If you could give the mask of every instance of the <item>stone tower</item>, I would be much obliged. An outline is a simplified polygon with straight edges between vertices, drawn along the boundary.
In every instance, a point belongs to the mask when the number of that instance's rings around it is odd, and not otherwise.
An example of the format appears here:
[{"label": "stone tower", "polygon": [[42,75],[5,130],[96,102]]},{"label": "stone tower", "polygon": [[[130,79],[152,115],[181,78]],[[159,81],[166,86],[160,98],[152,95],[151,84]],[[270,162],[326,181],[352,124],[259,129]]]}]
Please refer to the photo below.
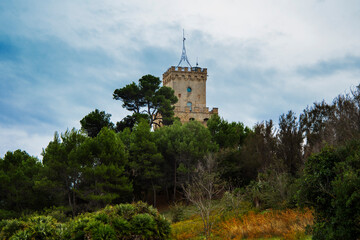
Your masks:
[{"label": "stone tower", "polygon": [[173,88],[178,99],[178,101],[175,105],[174,114],[175,112],[175,117],[178,117],[182,123],[192,120],[196,120],[205,124],[212,114],[218,114],[218,108],[213,108],[210,112],[208,107],[206,107],[206,92],[207,70],[206,68],[194,67],[190,68],[186,67],[179,67],[171,66],[163,75],[163,86],[165,86]]},{"label": "stone tower", "polygon": [[[206,68],[195,67],[191,67],[186,55],[185,44],[185,39],[183,36],[183,47],[181,59],[177,67],[173,66],[168,69],[163,75],[163,86],[165,86],[173,88],[178,99],[174,109],[175,117],[178,117],[182,123],[193,120],[196,120],[205,124],[212,114],[218,114],[218,108],[213,108],[210,112],[208,107],[206,107],[206,92],[207,70]],[[180,67],[182,61],[186,62],[190,67]]]}]

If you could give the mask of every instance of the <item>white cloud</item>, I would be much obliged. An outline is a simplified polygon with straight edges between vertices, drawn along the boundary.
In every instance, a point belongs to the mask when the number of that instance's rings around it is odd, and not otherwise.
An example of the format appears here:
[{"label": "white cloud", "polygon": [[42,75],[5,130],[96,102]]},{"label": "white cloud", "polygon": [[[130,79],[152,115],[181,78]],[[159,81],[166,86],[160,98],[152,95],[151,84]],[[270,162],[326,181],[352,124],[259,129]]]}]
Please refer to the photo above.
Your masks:
[{"label": "white cloud", "polygon": [[24,150],[32,156],[37,156],[40,160],[41,158],[42,149],[46,147],[51,140],[53,139],[53,135],[43,134],[32,134],[27,131],[20,126],[13,126],[10,128],[0,126],[0,131],[1,135],[0,142],[0,156],[2,159],[8,150],[12,152],[18,149]]}]

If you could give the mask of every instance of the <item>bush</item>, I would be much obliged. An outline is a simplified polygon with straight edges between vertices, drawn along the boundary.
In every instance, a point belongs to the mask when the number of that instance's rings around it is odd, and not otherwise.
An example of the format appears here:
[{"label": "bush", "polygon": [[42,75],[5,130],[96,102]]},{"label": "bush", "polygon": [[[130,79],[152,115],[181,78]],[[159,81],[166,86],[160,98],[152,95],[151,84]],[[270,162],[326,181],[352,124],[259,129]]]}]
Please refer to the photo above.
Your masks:
[{"label": "bush", "polygon": [[17,219],[13,219],[9,220],[2,220],[0,223],[0,228],[1,230],[0,235],[0,239],[8,239],[18,231],[24,229],[26,225],[25,222],[22,221]]},{"label": "bush", "polygon": [[169,209],[171,210],[172,222],[175,223],[184,220],[185,214],[185,206],[181,203],[176,203]]},{"label": "bush", "polygon": [[9,239],[13,240],[18,239],[68,239],[77,240],[90,239],[95,240],[106,239],[110,240],[121,239],[148,239],[152,240],[168,239],[170,234],[170,223],[153,208],[144,203],[141,202],[133,204],[121,204],[113,207],[109,206],[99,211],[92,213],[87,213],[80,215],[66,223],[58,223],[56,219],[50,216],[34,216],[21,220],[16,219],[12,220],[4,220],[0,222],[0,239]]},{"label": "bush", "polygon": [[298,200],[301,205],[305,205],[313,207],[315,211],[315,217],[313,229],[313,239],[357,239],[360,235],[360,140],[350,142],[347,146],[336,149],[328,147],[324,148],[320,153],[312,156],[308,159],[304,171],[304,175],[301,182],[301,188],[298,194]]},{"label": "bush", "polygon": [[283,171],[278,171],[278,170],[269,168],[263,173],[259,173],[258,176],[257,181],[253,181],[247,186],[246,191],[245,198],[249,201],[253,202],[254,206],[260,209],[266,209],[270,208],[275,209],[282,209],[291,208],[295,207],[296,202],[295,198],[297,187],[295,179],[289,174]]},{"label": "bush", "polygon": [[21,220],[15,219],[2,221],[1,226],[1,230],[0,235],[1,239],[9,239],[13,240],[18,239],[35,239],[39,240],[46,239],[61,239],[62,237],[64,226],[56,221],[55,219],[49,216],[32,216],[27,219]]},{"label": "bush", "polygon": [[66,214],[66,212],[69,212],[70,214],[70,209],[68,209],[62,206],[58,207],[45,208],[44,210],[43,210],[41,215],[51,216],[59,222],[63,223],[69,221],[69,217]]},{"label": "bush", "polygon": [[95,213],[89,213],[81,215],[74,219],[69,225],[67,238],[71,239],[85,239],[83,238],[92,239],[168,239],[170,234],[170,223],[152,207],[142,202],[131,204],[122,204],[114,206],[109,206]]}]

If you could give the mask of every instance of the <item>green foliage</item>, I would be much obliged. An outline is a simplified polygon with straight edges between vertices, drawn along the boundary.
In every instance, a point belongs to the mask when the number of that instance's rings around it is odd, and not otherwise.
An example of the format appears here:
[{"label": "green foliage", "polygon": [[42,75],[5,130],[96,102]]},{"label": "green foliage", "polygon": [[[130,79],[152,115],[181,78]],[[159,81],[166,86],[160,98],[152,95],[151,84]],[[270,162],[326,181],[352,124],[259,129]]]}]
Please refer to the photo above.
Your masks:
[{"label": "green foliage", "polygon": [[42,165],[38,159],[29,155],[25,151],[18,150],[6,153],[4,159],[0,159],[0,219],[2,219],[17,216],[20,212],[37,210],[42,208],[42,204],[45,204],[43,196],[39,195],[38,191],[34,190],[35,182],[34,176],[37,176],[42,169]]},{"label": "green foliage", "polygon": [[175,198],[176,190],[178,185],[190,180],[199,162],[203,160],[206,154],[211,152],[215,152],[218,148],[217,144],[213,142],[209,130],[200,123],[196,121],[191,121],[182,125],[178,121],[170,126],[165,126],[155,131],[155,135],[156,143],[160,152],[161,152],[165,159],[165,171],[172,174],[167,174],[168,178],[165,182],[170,185],[170,181],[174,190],[174,200]]},{"label": "green foliage", "polygon": [[113,98],[116,100],[120,100],[124,103],[121,105],[129,111],[133,112],[133,116],[127,116],[123,121],[118,124],[119,130],[124,129],[124,127],[128,127],[132,128],[131,124],[138,123],[143,116],[149,121],[150,127],[154,124],[159,126],[160,123],[167,125],[172,124],[174,112],[173,111],[174,107],[173,106],[178,100],[176,96],[174,96],[174,90],[168,87],[160,87],[160,79],[151,75],[146,75],[139,79],[138,85],[134,82],[114,91]]},{"label": "green foliage", "polygon": [[117,203],[126,201],[131,197],[132,187],[125,169],[128,163],[128,156],[125,147],[120,138],[115,132],[107,128],[103,128],[95,138],[88,139],[82,144],[81,149],[83,154],[79,156],[79,160],[83,162],[82,175],[83,175],[79,186],[78,193],[80,198],[87,201],[89,209],[96,209],[112,203]]},{"label": "green foliage", "polygon": [[306,143],[304,147],[304,153],[305,157],[309,157],[311,153],[316,153],[320,152],[320,151],[323,146],[323,141],[325,138],[327,123],[332,115],[334,110],[334,106],[329,106],[324,100],[320,103],[314,103],[312,107],[307,107],[300,116],[300,128],[304,135],[306,139]]},{"label": "green foliage", "polygon": [[171,207],[170,209],[171,211],[172,222],[175,223],[184,220],[185,216],[185,207],[181,202],[179,203],[174,203]]},{"label": "green foliage", "polygon": [[276,170],[277,168],[273,167],[268,169],[263,173],[259,173],[256,181],[252,181],[246,188],[245,199],[252,202],[257,208],[264,209],[270,208],[277,209],[281,209],[290,208],[295,206],[295,202],[294,195],[296,194],[297,186],[294,178],[288,172]]},{"label": "green foliage", "polygon": [[313,207],[315,211],[315,222],[313,228],[313,239],[356,239],[360,234],[360,157],[360,143],[357,139],[346,146],[335,149],[328,147],[324,148],[320,153],[312,156],[307,161],[301,183],[301,187],[298,195],[299,203]]},{"label": "green foliage", "polygon": [[108,206],[100,211],[92,213],[88,213],[80,215],[66,223],[59,223],[53,218],[49,216],[34,216],[20,220],[16,219],[10,220],[4,220],[0,222],[0,238],[3,239],[55,239],[67,239],[76,240],[89,239],[96,240],[109,239],[113,240],[120,239],[168,239],[170,234],[170,223],[153,208],[142,202],[138,203],[112,206]]},{"label": "green foliage", "polygon": [[148,239],[152,237],[153,233],[152,229],[156,228],[155,227],[155,223],[154,219],[148,214],[147,213],[143,214],[139,214],[135,216],[131,219],[130,223],[135,231],[133,232],[137,235],[141,235]]},{"label": "green foliage", "polygon": [[103,111],[100,112],[98,109],[96,109],[87,115],[81,120],[80,121],[81,125],[81,129],[85,131],[89,137],[95,137],[100,132],[103,127],[108,127],[106,128],[112,129],[114,128],[114,124],[110,121],[111,114],[108,114]]},{"label": "green foliage", "polygon": [[73,128],[71,131],[67,130],[60,138],[57,132],[55,133],[54,140],[50,142],[43,152],[43,160],[44,168],[41,174],[41,178],[36,183],[36,188],[46,193],[52,201],[52,204],[57,205],[68,205],[72,212],[73,216],[75,215],[77,210],[76,199],[76,192],[82,177],[80,173],[82,168],[82,163],[79,156],[85,153],[80,147],[87,137],[82,134]]},{"label": "green foliage", "polygon": [[25,222],[17,219],[10,219],[8,220],[2,220],[0,223],[0,230],[1,228],[0,237],[2,239],[8,239],[18,231],[24,229],[26,225]]},{"label": "green foliage", "polygon": [[239,149],[242,144],[247,136],[251,131],[248,127],[244,127],[244,124],[240,122],[236,123],[235,121],[230,123],[217,115],[213,114],[206,124],[211,134],[214,141],[218,144],[220,148],[234,148]]},{"label": "green foliage", "polygon": [[68,205],[74,217],[78,211],[83,209],[90,210],[95,210],[111,203],[118,203],[131,199],[132,185],[125,170],[128,163],[128,155],[119,135],[113,131],[105,127],[95,137],[89,138],[74,129],[61,135],[61,140],[56,133],[53,141],[49,143],[43,154],[44,171],[42,172],[41,177],[36,183],[37,188],[48,194],[53,204],[60,206]]},{"label": "green foliage", "polygon": [[129,163],[132,175],[133,182],[136,193],[145,193],[145,196],[149,189],[153,193],[154,201],[154,205],[156,205],[156,191],[160,186],[161,177],[163,176],[162,166],[164,161],[163,156],[159,153],[156,145],[154,136],[153,132],[150,132],[150,127],[145,121],[141,121],[138,125],[135,126],[130,136],[130,144],[129,148],[130,154],[130,163]]},{"label": "green foliage", "polygon": [[11,239],[9,240],[26,239],[53,240],[62,239],[64,231],[64,225],[59,223],[53,218],[49,216],[31,216],[33,217],[26,218],[22,220],[15,219],[11,220],[3,220],[0,225],[1,230],[0,235],[1,239]]},{"label": "green foliage", "polygon": [[54,206],[50,208],[44,208],[43,212],[42,210],[42,215],[50,216],[57,220],[59,222],[66,222],[70,219],[69,218],[66,214],[67,211],[68,213],[68,209],[65,207],[61,206],[57,207]]},{"label": "green foliage", "polygon": [[294,176],[298,173],[302,163],[302,146],[303,138],[302,133],[299,128],[299,123],[295,120],[297,119],[295,115],[291,110],[286,115],[282,114],[279,119],[279,123],[278,140],[279,141],[277,151],[277,158],[282,160],[287,169],[287,172]]},{"label": "green foliage", "polygon": [[131,204],[123,204],[112,206],[114,207],[109,206],[102,210],[95,213],[82,215],[79,216],[70,223],[69,232],[70,239],[82,239],[86,238],[93,239],[167,239],[170,233],[170,224],[153,208],[141,202]]}]

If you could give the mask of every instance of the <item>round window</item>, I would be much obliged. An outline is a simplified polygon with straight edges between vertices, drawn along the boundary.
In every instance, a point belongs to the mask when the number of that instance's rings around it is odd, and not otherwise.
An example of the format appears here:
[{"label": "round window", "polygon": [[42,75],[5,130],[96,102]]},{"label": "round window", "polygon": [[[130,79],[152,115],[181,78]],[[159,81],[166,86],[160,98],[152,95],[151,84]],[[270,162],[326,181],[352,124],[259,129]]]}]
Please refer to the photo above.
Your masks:
[{"label": "round window", "polygon": [[191,87],[188,87],[187,90],[187,92],[191,92],[192,91]]}]

